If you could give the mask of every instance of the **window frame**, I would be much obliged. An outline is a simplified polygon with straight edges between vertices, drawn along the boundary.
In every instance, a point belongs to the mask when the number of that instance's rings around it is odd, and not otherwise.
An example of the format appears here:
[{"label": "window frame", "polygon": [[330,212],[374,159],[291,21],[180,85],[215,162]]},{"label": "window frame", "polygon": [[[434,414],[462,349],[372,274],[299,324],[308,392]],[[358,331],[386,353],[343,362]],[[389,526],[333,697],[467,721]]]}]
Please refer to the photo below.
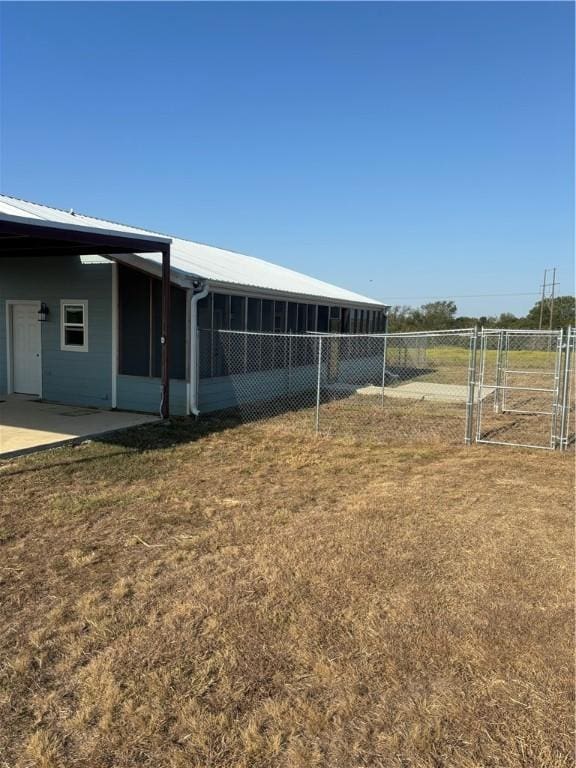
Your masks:
[{"label": "window frame", "polygon": [[[88,299],[60,299],[60,350],[67,352],[89,352],[88,333]],[[82,306],[83,316],[82,323],[69,323],[65,322],[65,317],[66,307],[74,307]],[[84,334],[84,341],[82,345],[66,344],[66,328],[74,330],[82,330]]]}]

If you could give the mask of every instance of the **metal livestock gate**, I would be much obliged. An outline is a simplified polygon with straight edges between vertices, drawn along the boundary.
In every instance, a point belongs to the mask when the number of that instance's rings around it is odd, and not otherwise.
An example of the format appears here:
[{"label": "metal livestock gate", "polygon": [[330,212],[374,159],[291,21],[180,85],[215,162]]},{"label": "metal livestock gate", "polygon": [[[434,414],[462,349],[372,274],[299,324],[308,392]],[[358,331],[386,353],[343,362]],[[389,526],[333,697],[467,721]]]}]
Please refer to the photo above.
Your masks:
[{"label": "metal livestock gate", "polygon": [[480,356],[478,378],[478,405],[476,419],[476,442],[483,443],[511,445],[552,450],[566,448],[571,441],[570,432],[572,422],[570,414],[573,373],[571,365],[575,337],[571,328],[565,335],[563,331],[494,330],[483,329],[480,335]]}]

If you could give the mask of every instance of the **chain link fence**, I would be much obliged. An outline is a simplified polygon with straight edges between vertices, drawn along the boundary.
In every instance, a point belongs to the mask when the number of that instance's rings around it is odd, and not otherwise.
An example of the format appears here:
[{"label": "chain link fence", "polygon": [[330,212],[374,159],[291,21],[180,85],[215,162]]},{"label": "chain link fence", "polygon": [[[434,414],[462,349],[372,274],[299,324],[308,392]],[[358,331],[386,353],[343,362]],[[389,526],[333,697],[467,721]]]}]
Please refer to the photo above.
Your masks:
[{"label": "chain link fence", "polygon": [[471,330],[420,334],[391,334],[384,336],[326,336],[322,338],[321,406],[318,415],[318,428],[322,433],[355,435],[390,441],[413,441],[421,439],[444,442],[463,442],[467,433],[468,400],[471,396],[470,385]]},{"label": "chain link fence", "polygon": [[232,411],[243,421],[251,421],[282,416],[283,425],[310,431],[314,428],[318,386],[319,336],[312,335],[216,330],[201,331],[199,335],[200,380],[199,387],[201,401],[203,395],[209,410],[216,408]]},{"label": "chain link fence", "polygon": [[211,391],[218,409],[232,410],[244,421],[275,418],[285,427],[331,435],[346,435],[390,442],[499,443],[544,448],[565,448],[574,443],[574,333],[524,332],[463,329],[455,331],[377,335],[289,334],[218,330],[199,332],[200,391]]}]

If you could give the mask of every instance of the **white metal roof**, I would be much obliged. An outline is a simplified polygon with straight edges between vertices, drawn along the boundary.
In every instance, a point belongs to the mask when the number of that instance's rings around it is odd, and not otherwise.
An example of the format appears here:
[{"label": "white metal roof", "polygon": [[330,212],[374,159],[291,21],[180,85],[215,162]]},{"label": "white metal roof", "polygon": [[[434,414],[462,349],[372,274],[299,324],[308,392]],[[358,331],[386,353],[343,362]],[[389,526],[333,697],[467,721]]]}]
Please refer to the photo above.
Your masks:
[{"label": "white metal roof", "polygon": [[[171,247],[171,260],[172,268],[185,276],[209,281],[216,288],[236,288],[245,287],[265,292],[288,294],[304,297],[335,300],[340,303],[363,304],[374,306],[385,306],[380,302],[284,267],[253,257],[211,246],[173,237]],[[164,238],[168,236],[150,231],[54,208],[3,195],[0,195],[0,217],[21,217],[62,226],[85,227],[119,233]],[[161,262],[160,254],[138,254],[137,260],[159,266]]]}]

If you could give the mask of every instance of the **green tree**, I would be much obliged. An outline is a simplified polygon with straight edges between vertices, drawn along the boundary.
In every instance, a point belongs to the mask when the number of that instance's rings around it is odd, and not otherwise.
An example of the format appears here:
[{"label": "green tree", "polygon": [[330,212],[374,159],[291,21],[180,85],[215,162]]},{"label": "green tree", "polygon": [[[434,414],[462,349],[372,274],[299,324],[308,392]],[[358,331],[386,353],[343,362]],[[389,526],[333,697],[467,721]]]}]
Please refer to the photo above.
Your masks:
[{"label": "green tree", "polygon": [[512,313],[506,312],[502,312],[499,316],[494,323],[496,327],[500,328],[509,329],[513,329],[521,326],[523,319],[517,317]]},{"label": "green tree", "polygon": [[[567,295],[557,297],[554,302],[552,328],[557,329],[576,324],[576,300],[574,296]],[[539,328],[540,317],[541,301],[537,301],[527,315],[525,319],[525,323],[524,327],[535,329]],[[550,300],[545,298],[542,316],[542,329],[548,329],[550,317]]]},{"label": "green tree", "polygon": [[452,328],[457,308],[456,304],[451,299],[424,304],[421,308],[423,330],[438,330]]}]

